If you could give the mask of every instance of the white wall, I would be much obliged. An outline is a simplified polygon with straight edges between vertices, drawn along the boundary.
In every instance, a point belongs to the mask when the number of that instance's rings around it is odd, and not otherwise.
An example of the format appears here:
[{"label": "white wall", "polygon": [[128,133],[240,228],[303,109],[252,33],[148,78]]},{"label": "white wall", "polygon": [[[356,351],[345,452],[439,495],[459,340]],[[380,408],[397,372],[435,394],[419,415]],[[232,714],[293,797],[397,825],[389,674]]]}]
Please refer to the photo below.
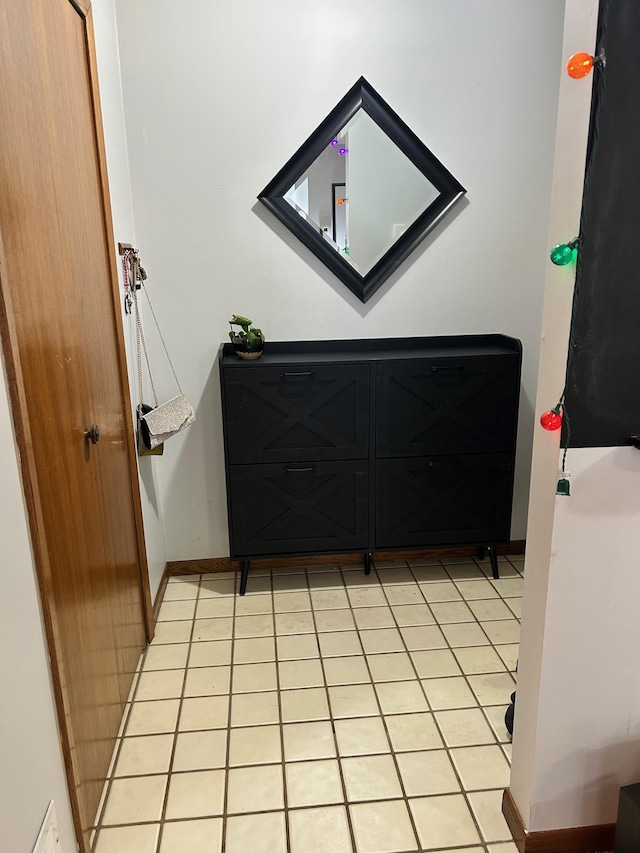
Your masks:
[{"label": "white wall", "polygon": [[556,502],[539,699],[531,811],[531,830],[616,822],[619,786],[640,781],[640,680],[638,676],[638,650],[640,646],[640,453],[633,447],[575,449],[569,452],[572,498]]},{"label": "white wall", "polygon": [[[132,204],[121,85],[119,53],[116,25],[115,0],[93,0],[92,4],[101,102],[115,241],[136,245],[136,235]],[[155,596],[165,567],[166,557],[158,481],[161,476],[161,460],[155,457],[138,457],[144,527],[152,600]],[[125,315],[123,310],[123,318],[129,368],[129,381],[134,412],[138,401],[136,364],[135,359],[135,326],[133,315]],[[119,262],[119,275],[122,288],[122,267]],[[143,252],[141,259],[146,262]]]},{"label": "white wall", "polygon": [[[554,498],[558,467],[558,434],[536,429],[529,520],[511,791],[527,828],[533,831],[615,822],[619,786],[640,781],[640,687],[638,679],[640,580],[638,557],[640,550],[640,453],[631,447],[571,449],[567,458],[572,496]],[[550,242],[559,242],[578,232],[592,77],[576,82],[562,76],[550,225]],[[546,283],[537,413],[556,404],[564,379],[574,268],[549,268]],[[596,1],[567,0],[564,58],[581,49],[593,52],[598,8]]]},{"label": "white wall", "polygon": [[[187,394],[197,406],[198,422],[167,446],[162,465],[161,493],[168,559],[210,557],[228,554],[220,413],[216,352],[232,312],[250,316],[274,340],[503,332],[523,339],[525,355],[513,538],[524,538],[543,283],[547,259],[547,220],[552,169],[564,3],[557,0],[493,0],[481,4],[471,0],[327,1],[323,3],[192,0],[186,8],[170,0],[116,0],[137,237],[145,256],[161,322]],[[468,190],[467,198],[366,305],[360,303],[256,201],[255,197],[361,74],[370,82]]]},{"label": "white wall", "polygon": [[60,744],[41,612],[10,413],[3,361],[0,355],[0,532],[2,547],[2,593],[0,597],[0,648],[2,652],[2,688],[0,695],[0,849],[9,853],[31,853],[49,802],[55,800],[63,853],[76,851],[75,840]]}]

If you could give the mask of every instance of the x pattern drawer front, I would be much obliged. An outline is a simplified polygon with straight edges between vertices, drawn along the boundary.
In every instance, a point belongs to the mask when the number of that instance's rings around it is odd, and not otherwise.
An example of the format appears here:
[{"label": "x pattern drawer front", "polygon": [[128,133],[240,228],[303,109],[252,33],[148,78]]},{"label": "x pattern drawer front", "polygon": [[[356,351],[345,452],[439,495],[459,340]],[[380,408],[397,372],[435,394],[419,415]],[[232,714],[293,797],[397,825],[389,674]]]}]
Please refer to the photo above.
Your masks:
[{"label": "x pattern drawer front", "polygon": [[232,535],[234,556],[320,550],[357,549],[367,547],[368,503],[368,474],[365,462],[330,463],[282,465],[234,466],[231,472],[231,499],[234,522]]},{"label": "x pattern drawer front", "polygon": [[231,464],[294,460],[302,457],[317,460],[366,458],[368,452],[369,426],[369,369],[367,365],[351,365],[339,367],[306,366],[290,371],[275,369],[231,370],[227,372],[226,387],[231,412],[228,441]]},{"label": "x pattern drawer front", "polygon": [[378,428],[376,447],[377,456],[421,455],[425,453],[490,452],[510,449],[513,436],[517,384],[512,380],[518,367],[516,363],[479,358],[475,359],[455,359],[440,363],[417,363],[405,365],[379,365],[378,370],[377,393]]},{"label": "x pattern drawer front", "polygon": [[501,541],[509,537],[509,508],[512,473],[508,455],[507,454],[434,458],[430,460],[381,460],[377,466],[377,514],[376,547],[388,547],[440,541],[463,542]]}]

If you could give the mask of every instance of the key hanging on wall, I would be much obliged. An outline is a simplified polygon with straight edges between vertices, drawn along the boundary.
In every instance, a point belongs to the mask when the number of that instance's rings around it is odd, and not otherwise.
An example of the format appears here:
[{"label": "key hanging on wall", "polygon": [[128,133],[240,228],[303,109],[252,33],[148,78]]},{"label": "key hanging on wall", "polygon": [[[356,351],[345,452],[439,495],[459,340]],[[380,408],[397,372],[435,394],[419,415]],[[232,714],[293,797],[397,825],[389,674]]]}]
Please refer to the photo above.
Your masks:
[{"label": "key hanging on wall", "polygon": [[135,248],[130,244],[122,243],[118,243],[119,254],[123,257],[123,279],[125,292],[124,303],[125,314],[131,314],[133,303],[133,290],[140,290],[147,277],[146,271],[141,265],[139,255],[139,250]]}]

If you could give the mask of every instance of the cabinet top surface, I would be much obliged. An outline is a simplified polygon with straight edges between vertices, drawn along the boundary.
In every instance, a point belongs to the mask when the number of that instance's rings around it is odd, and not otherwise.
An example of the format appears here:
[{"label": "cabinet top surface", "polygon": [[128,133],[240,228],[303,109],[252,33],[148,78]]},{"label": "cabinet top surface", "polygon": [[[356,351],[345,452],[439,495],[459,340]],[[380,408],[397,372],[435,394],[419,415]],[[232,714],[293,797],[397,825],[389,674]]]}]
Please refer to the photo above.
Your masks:
[{"label": "cabinet top surface", "polygon": [[262,356],[259,360],[244,361],[236,356],[231,343],[221,344],[219,356],[224,367],[257,367],[304,362],[364,362],[446,357],[481,356],[498,356],[511,355],[519,358],[521,354],[521,343],[517,339],[497,334],[438,337],[315,341],[267,342]]}]

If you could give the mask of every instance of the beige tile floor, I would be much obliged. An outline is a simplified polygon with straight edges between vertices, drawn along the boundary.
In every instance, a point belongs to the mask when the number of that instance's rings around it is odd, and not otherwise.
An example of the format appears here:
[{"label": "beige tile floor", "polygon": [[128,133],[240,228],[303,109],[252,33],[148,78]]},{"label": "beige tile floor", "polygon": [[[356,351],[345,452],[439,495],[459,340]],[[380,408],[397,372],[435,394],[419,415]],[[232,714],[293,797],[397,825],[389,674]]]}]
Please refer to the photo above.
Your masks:
[{"label": "beige tile floor", "polygon": [[252,572],[246,597],[237,596],[234,574],[175,576],[167,585],[155,638],[143,657],[126,712],[94,831],[93,853],[397,853],[401,851],[517,853],[501,812],[502,792],[509,782],[510,744],[502,719],[512,691],[518,649],[523,559],[500,558],[501,580],[492,581],[488,562],[463,561],[379,563],[369,577],[356,566],[310,566],[305,569]]}]

